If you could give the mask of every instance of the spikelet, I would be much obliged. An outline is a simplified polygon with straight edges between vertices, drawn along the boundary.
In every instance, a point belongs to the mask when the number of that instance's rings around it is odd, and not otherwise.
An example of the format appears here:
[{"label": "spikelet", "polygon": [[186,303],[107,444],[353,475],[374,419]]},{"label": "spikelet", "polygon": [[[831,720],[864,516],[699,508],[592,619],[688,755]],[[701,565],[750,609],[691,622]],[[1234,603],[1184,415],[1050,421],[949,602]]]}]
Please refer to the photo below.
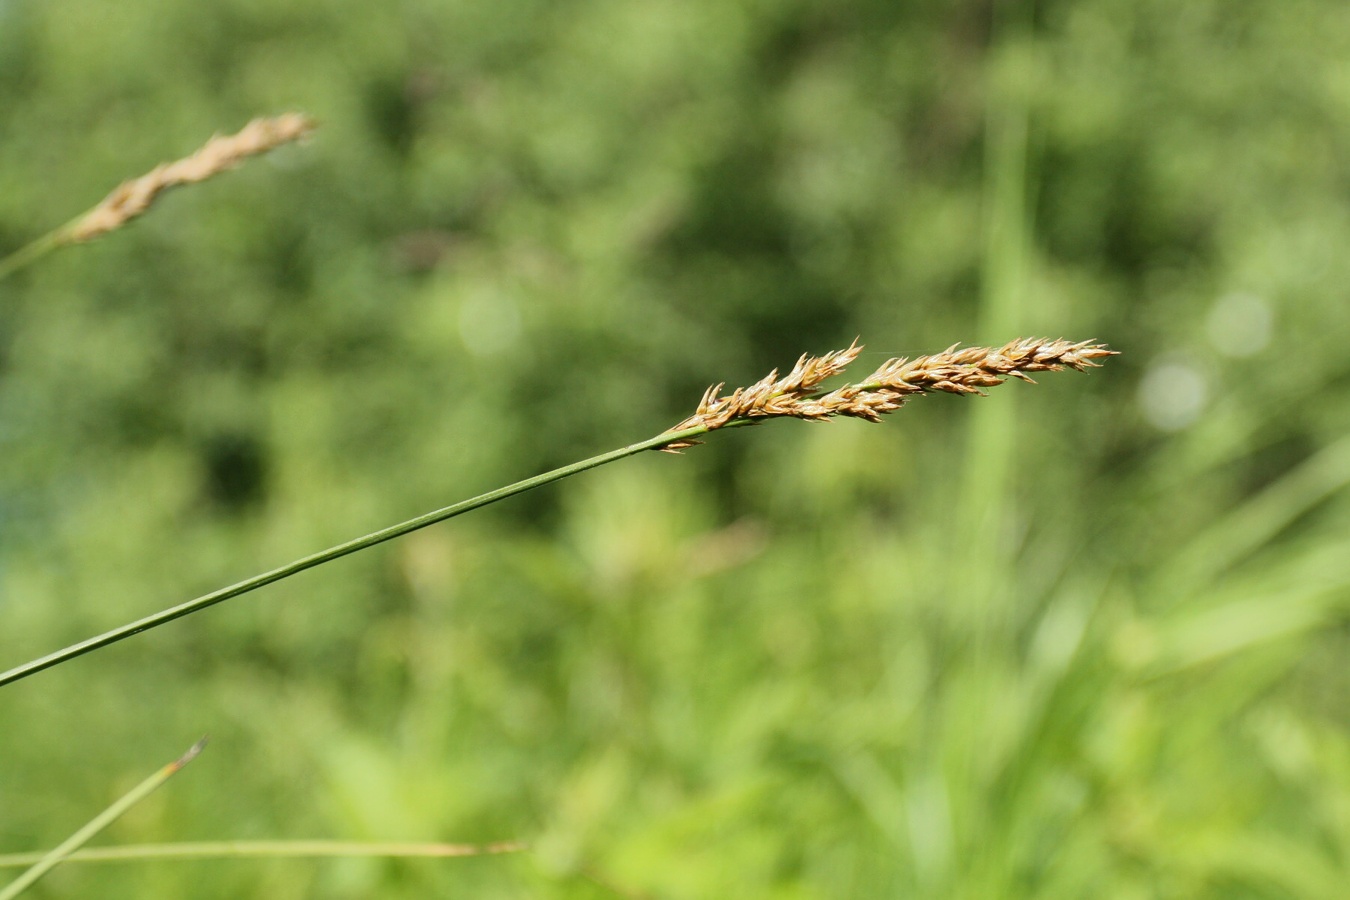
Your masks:
[{"label": "spikelet", "polygon": [[76,243],[90,240],[118,228],[145,212],[160,193],[172,187],[200,182],[237,166],[247,158],[306,137],[316,127],[312,119],[300,113],[288,113],[275,117],[254,119],[234,135],[213,137],[191,156],[158,166],[144,176],[125,182],[108,195],[101,203],[71,225],[62,235],[63,243]]},{"label": "spikelet", "polygon": [[[819,357],[803,356],[788,376],[778,379],[776,370],[754,384],[721,398],[722,384],[709,388],[694,414],[669,430],[668,434],[698,427],[711,431],[735,421],[748,421],[776,417],[793,417],[815,422],[838,416],[859,418],[874,422],[904,405],[911,397],[928,392],[979,394],[1011,377],[1031,382],[1029,373],[1069,368],[1079,371],[1099,365],[1094,361],[1116,353],[1091,341],[1076,342],[1024,337],[997,348],[970,347],[960,350],[956,344],[941,353],[909,359],[890,359],[861,382],[846,385],[827,393],[816,392],[819,385],[854,361],[863,348],[855,340],[849,348]],[[699,443],[687,437],[661,447],[674,452]]]},{"label": "spikelet", "polygon": [[[803,354],[788,375],[779,380],[776,368],[759,381],[746,388],[738,388],[728,397],[718,397],[724,384],[717,384],[707,389],[694,414],[669,430],[675,432],[702,425],[711,430],[722,427],[733,419],[791,416],[800,416],[801,406],[820,384],[843,371],[863,349],[856,339],[848,348],[816,357]],[[695,445],[698,441],[679,441],[661,448],[671,452]]]}]

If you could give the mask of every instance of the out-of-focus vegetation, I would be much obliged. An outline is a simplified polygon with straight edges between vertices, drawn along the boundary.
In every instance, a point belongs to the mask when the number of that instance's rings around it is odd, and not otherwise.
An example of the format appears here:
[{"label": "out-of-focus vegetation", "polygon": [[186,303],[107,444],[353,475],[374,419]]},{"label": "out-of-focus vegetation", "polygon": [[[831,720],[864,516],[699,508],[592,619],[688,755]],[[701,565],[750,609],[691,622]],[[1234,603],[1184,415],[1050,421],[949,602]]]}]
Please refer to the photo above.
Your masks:
[{"label": "out-of-focus vegetation", "polygon": [[0,253],[90,207],[117,183],[262,113],[305,109],[324,123],[316,141],[169,197],[127,230],[53,256],[0,286],[0,668],[341,540],[543,469],[651,435],[686,416],[709,381],[741,382],[862,335],[872,360],[1027,334],[1103,339],[1125,353],[1102,370],[1002,388],[986,401],[925,397],[883,425],[777,423],[712,438],[679,458],[650,453],[359,555],[0,690],[0,850],[48,847],[203,731],[215,739],[207,757],[107,833],[116,842],[250,838],[532,840],[530,856],[418,862],[244,861],[65,867],[43,884],[53,897],[555,897],[1341,898],[1350,877],[1350,307],[1350,6],[1311,0],[836,3],[602,0],[357,3],[150,0],[90,5],[0,0]]}]

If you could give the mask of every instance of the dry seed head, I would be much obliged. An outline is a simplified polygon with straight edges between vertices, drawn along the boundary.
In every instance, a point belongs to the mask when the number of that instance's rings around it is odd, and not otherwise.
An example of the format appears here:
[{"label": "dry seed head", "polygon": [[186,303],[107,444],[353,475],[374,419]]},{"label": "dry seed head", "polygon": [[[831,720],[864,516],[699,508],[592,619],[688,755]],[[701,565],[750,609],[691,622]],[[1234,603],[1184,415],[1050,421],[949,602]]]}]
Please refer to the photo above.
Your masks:
[{"label": "dry seed head", "polygon": [[959,349],[954,345],[941,353],[909,360],[902,358],[890,360],[863,381],[863,386],[883,386],[906,393],[929,390],[970,393],[1001,383],[1008,375],[1031,381],[1028,372],[1059,370],[1066,367],[1081,371],[1096,364],[1093,360],[1113,355],[1113,351],[1090,341],[1073,343],[1062,340],[1023,338],[996,349],[976,347]]},{"label": "dry seed head", "polygon": [[775,384],[775,388],[784,393],[802,393],[811,391],[830,378],[842,372],[861,353],[862,347],[855,338],[851,345],[843,350],[829,352],[820,357],[813,357],[803,354],[788,376]]},{"label": "dry seed head", "polygon": [[[776,369],[759,381],[745,388],[738,388],[726,397],[719,396],[724,384],[720,383],[707,389],[694,414],[668,431],[678,431],[701,425],[710,430],[722,427],[733,419],[764,418],[790,416],[801,417],[811,394],[820,384],[843,371],[861,353],[862,347],[855,339],[848,348],[813,357],[803,354],[789,373],[780,380]],[[668,451],[676,451],[694,445],[697,441],[679,441],[661,448]]]},{"label": "dry seed head", "polygon": [[[819,422],[838,415],[876,422],[884,415],[900,408],[911,397],[924,392],[981,393],[1011,377],[1032,381],[1028,373],[1069,368],[1079,371],[1099,365],[1095,360],[1116,354],[1101,344],[1025,337],[998,348],[971,347],[960,350],[956,344],[940,353],[913,359],[898,358],[889,360],[861,382],[843,386],[826,394],[814,391],[826,379],[843,371],[863,349],[856,341],[848,348],[818,357],[803,356],[786,378],[778,379],[776,370],[747,388],[738,388],[728,397],[720,397],[721,384],[708,388],[694,415],[668,430],[674,432],[702,426],[709,432],[736,420],[749,421],[773,417],[792,417]],[[698,442],[685,438],[660,448],[675,452]]]},{"label": "dry seed head", "polygon": [[169,188],[199,182],[235,167],[249,157],[263,153],[282,145],[302,139],[312,132],[316,124],[309,117],[299,113],[289,113],[275,117],[254,119],[234,135],[213,137],[193,155],[171,163],[161,164],[144,176],[123,183],[71,227],[63,237],[69,242],[87,241],[120,227],[145,212],[160,193]]}]

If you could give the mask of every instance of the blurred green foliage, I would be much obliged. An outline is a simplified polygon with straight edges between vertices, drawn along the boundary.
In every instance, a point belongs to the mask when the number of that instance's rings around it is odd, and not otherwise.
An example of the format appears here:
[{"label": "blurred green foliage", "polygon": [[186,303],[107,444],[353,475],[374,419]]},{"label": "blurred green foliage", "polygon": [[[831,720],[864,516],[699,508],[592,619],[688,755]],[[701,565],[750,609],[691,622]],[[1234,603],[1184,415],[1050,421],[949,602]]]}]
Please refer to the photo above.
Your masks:
[{"label": "blurred green foliage", "polygon": [[1332,898],[1350,881],[1350,361],[1350,7],[1311,0],[988,2],[629,0],[357,3],[145,0],[108,4],[0,0],[0,252],[8,252],[92,205],[116,184],[261,114],[300,108],[324,123],[316,140],[169,197],[127,230],[53,256],[0,288],[0,668],[357,534],[660,430],[686,416],[708,382],[740,383],[862,335],[865,367],[887,357],[1027,334],[1104,339],[1125,353],[1100,371],[999,388],[989,400],[923,399],[883,425],[777,423],[720,436],[678,458],[650,453],[348,559],[0,690],[0,849],[46,848],[204,731],[215,738],[205,758],[109,832],[115,842],[230,838],[531,839],[530,856],[423,862],[243,861],[63,868],[35,896],[498,897]]}]

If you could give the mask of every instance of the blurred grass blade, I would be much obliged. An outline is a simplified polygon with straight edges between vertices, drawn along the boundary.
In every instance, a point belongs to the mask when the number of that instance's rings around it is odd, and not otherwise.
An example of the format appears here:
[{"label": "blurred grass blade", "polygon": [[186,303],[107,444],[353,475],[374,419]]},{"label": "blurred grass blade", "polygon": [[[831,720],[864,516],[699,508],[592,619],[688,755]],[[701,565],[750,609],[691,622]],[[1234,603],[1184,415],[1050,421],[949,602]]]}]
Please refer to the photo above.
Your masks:
[{"label": "blurred grass blade", "polygon": [[1329,620],[1338,606],[1344,605],[1345,585],[1317,591],[1295,588],[1283,592],[1245,596],[1216,608],[1182,615],[1174,622],[1167,622],[1158,628],[1155,657],[1143,672],[1146,678],[1157,678],[1173,675],[1193,667],[1205,665],[1306,632]]},{"label": "blurred grass blade", "polygon": [[0,891],[0,900],[11,900],[21,894],[100,832],[145,798],[195,758],[205,746],[206,739],[202,738],[181,757],[163,767],[124,795],[54,849],[43,855],[17,879]]},{"label": "blurred grass blade", "polygon": [[[154,860],[196,860],[234,858],[318,858],[322,857],[431,858],[448,858],[503,854],[524,851],[527,845],[519,841],[505,841],[479,845],[426,842],[369,842],[322,840],[293,840],[289,841],[213,841],[134,845],[76,850],[63,858],[66,863],[118,862]],[[0,868],[29,865],[46,857],[42,853],[0,854]]]},{"label": "blurred grass blade", "polygon": [[1177,593],[1195,591],[1256,552],[1301,516],[1350,484],[1350,437],[1325,448],[1244,503],[1226,517],[1203,531],[1161,571],[1158,581]]}]

